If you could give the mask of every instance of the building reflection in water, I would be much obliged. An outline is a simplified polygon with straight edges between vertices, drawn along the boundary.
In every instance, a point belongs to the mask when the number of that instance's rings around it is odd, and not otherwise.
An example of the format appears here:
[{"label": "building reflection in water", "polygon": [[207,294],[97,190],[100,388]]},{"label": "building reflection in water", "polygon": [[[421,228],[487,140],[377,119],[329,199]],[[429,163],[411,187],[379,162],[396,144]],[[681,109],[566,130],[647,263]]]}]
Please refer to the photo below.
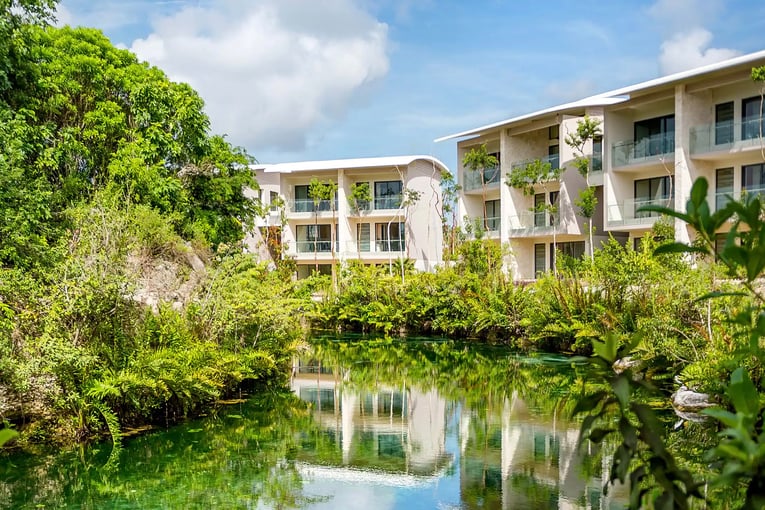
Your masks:
[{"label": "building reflection in water", "polygon": [[[415,386],[392,387],[380,384],[368,391],[347,384],[350,374],[347,369],[325,366],[316,360],[296,359],[293,364],[291,389],[302,399],[312,405],[315,420],[321,424],[322,437],[303,437],[303,447],[296,456],[302,471],[312,477],[348,483],[369,483],[382,486],[407,487],[425,486],[446,477],[458,477],[460,506],[467,509],[478,508],[514,509],[519,508],[595,509],[623,508],[628,498],[625,487],[611,488],[608,496],[603,496],[602,487],[611,459],[606,456],[600,461],[600,476],[586,480],[581,471],[582,455],[577,451],[578,425],[561,419],[538,416],[515,394],[492,407],[488,401],[480,408],[469,409],[463,404],[444,400],[435,389],[424,391]],[[456,436],[452,442],[447,441],[449,433]]]}]

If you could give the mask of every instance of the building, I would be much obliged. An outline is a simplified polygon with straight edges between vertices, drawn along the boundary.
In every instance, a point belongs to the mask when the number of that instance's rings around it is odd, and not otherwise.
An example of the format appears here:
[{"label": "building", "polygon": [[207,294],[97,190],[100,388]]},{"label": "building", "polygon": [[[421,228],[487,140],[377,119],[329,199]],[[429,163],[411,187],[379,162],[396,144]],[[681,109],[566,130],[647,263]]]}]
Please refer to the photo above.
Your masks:
[{"label": "building", "polygon": [[[499,168],[475,172],[460,166],[457,173],[463,188],[458,205],[463,228],[477,219],[487,227],[488,237],[510,245],[511,253],[506,264],[516,280],[532,279],[553,267],[557,251],[579,257],[588,251],[589,237],[585,220],[573,203],[587,183],[573,166],[575,150],[564,142],[585,116],[600,120],[602,134],[585,145],[585,155],[591,159],[590,183],[595,189],[598,206],[592,219],[594,247],[610,236],[635,244],[653,227],[658,215],[639,211],[640,207],[649,204],[667,205],[683,211],[694,179],[705,177],[710,184],[709,205],[720,208],[730,196],[739,197],[742,192],[761,192],[765,187],[765,162],[761,86],[751,79],[751,68],[765,65],[765,50],[638,84],[440,138],[436,141],[458,139],[457,152],[460,163],[469,150],[483,144],[500,159]],[[536,159],[564,169],[558,180],[537,185],[530,196],[505,184],[506,176],[514,169]],[[694,235],[683,222],[674,222],[676,240],[688,243]],[[545,204],[556,204],[557,215],[544,211]]]},{"label": "building", "polygon": [[[256,177],[261,186],[261,201],[271,206],[260,226],[279,226],[284,255],[297,261],[299,277],[307,276],[317,267],[327,273],[333,264],[340,264],[349,260],[359,260],[366,264],[392,264],[402,258],[411,259],[418,270],[433,270],[442,260],[441,192],[440,187],[441,173],[449,170],[443,163],[429,156],[397,156],[387,157],[287,163],[255,166]],[[310,192],[310,183],[314,179],[337,186],[335,198],[315,201]],[[366,183],[369,191],[368,200],[354,200],[354,190]],[[262,228],[247,239],[252,251],[257,250],[257,244],[263,241]]]}]

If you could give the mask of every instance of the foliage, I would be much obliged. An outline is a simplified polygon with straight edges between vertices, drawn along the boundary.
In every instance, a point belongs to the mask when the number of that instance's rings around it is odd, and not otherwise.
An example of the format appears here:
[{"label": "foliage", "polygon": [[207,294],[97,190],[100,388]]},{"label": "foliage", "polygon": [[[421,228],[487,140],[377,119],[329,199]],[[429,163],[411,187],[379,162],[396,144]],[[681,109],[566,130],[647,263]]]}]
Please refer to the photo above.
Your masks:
[{"label": "foliage", "polygon": [[357,213],[368,209],[373,199],[369,182],[358,182],[351,185],[350,195],[348,197],[348,202],[351,210]]}]

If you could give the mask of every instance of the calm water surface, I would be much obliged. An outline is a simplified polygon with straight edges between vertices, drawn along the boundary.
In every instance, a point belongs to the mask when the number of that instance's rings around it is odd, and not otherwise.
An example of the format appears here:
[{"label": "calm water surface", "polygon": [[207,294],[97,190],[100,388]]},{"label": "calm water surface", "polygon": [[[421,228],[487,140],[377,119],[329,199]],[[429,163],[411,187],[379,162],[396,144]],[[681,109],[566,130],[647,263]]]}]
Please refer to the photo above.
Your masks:
[{"label": "calm water surface", "polygon": [[156,509],[175,508],[446,509],[598,509],[623,508],[624,490],[612,490],[607,497],[602,495],[603,473],[610,460],[604,454],[576,451],[578,424],[567,419],[575,402],[568,396],[583,384],[587,368],[560,357],[519,357],[502,349],[476,349],[449,342],[318,341],[312,349],[294,360],[289,387],[224,407],[214,414],[165,430],[125,440],[119,455],[112,455],[110,444],[41,456],[17,456],[0,460],[0,508],[105,508]]}]

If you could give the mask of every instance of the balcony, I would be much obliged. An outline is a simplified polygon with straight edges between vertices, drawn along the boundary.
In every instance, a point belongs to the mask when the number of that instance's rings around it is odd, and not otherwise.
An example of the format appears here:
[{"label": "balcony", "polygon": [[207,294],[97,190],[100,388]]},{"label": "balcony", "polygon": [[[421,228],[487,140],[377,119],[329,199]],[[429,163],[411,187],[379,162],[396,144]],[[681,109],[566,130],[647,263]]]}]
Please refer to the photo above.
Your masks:
[{"label": "balcony", "polygon": [[674,131],[643,138],[637,141],[625,141],[614,143],[612,147],[612,165],[614,168],[627,166],[647,164],[658,162],[671,158],[674,159],[675,143]]},{"label": "balcony", "polygon": [[554,154],[543,157],[531,159],[515,162],[511,166],[513,170],[526,167],[528,165],[533,163],[538,160],[543,164],[549,164],[551,170],[555,170],[559,168],[560,158],[559,154]]},{"label": "balcony", "polygon": [[393,195],[389,195],[381,197],[376,197],[373,202],[374,210],[394,210],[400,208],[403,198],[401,194],[397,194]]},{"label": "balcony", "polygon": [[691,127],[690,132],[690,154],[699,155],[715,153],[728,153],[753,148],[761,148],[765,142],[760,135],[760,119],[754,119],[741,122],[723,122]]},{"label": "balcony", "polygon": [[509,218],[510,222],[510,233],[511,237],[525,237],[550,235],[554,232],[557,232],[560,226],[560,219],[558,215],[553,215],[548,212],[532,211],[521,211],[518,216],[512,216]]},{"label": "balcony", "polygon": [[499,165],[492,167],[486,168],[482,170],[473,171],[466,169],[463,170],[463,188],[465,192],[480,189],[485,185],[487,189],[497,188],[501,180],[501,171]]},{"label": "balcony", "polygon": [[616,204],[612,204],[608,206],[607,224],[609,228],[616,227],[637,227],[646,226],[650,227],[661,214],[654,212],[639,212],[639,209],[645,206],[652,205],[667,207],[673,207],[674,198],[645,199],[641,197],[637,199],[629,199]]},{"label": "balcony", "polygon": [[[288,212],[293,213],[303,213],[326,212],[332,212],[332,201],[328,200],[322,200],[317,203],[312,199],[295,199],[288,202]],[[336,209],[336,203],[335,205],[335,211]]]}]

